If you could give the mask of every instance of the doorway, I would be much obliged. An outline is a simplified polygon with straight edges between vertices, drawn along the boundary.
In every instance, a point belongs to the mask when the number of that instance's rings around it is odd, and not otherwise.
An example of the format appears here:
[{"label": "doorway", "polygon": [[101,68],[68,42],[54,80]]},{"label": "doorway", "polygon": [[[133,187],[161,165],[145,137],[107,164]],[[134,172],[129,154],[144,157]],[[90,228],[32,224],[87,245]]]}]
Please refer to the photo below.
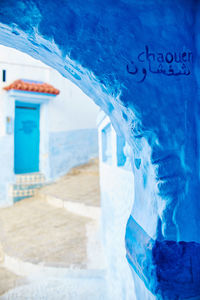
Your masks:
[{"label": "doorway", "polygon": [[31,173],[39,171],[39,154],[40,132],[39,128],[40,112],[40,104],[30,104],[16,101],[15,108],[15,123],[14,146],[14,168],[15,174]]}]

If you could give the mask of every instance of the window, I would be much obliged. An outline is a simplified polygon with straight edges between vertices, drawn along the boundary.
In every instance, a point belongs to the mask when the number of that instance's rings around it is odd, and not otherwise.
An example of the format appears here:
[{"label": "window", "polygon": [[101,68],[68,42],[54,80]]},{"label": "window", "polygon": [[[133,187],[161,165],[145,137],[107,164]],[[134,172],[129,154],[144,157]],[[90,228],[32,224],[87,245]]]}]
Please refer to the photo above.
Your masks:
[{"label": "window", "polygon": [[124,166],[124,165],[126,161],[126,157],[124,153],[124,148],[126,143],[124,137],[122,136],[117,136],[117,166]]},{"label": "window", "polygon": [[102,131],[102,158],[103,162],[112,163],[112,143],[111,128],[111,124],[108,124]]},{"label": "window", "polygon": [[6,70],[2,70],[2,82],[6,82]]}]

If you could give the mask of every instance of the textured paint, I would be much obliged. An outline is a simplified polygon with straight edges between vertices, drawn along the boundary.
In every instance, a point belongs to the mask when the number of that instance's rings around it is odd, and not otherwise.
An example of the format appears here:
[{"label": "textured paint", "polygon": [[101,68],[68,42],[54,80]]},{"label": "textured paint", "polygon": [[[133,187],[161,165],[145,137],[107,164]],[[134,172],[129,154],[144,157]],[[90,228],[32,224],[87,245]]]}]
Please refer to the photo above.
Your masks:
[{"label": "textured paint", "polygon": [[179,242],[163,240],[163,241],[154,240],[136,223],[132,217],[130,217],[127,225],[126,238],[127,258],[132,268],[144,282],[146,286],[152,293],[160,296],[164,299],[189,299],[193,297],[198,297],[200,293],[200,272],[199,268],[200,260],[200,244],[193,242]]},{"label": "textured paint", "polygon": [[53,179],[66,173],[73,167],[87,162],[90,158],[98,156],[98,148],[97,129],[84,129],[82,130],[76,130],[64,132],[56,132],[50,133],[49,138],[49,160],[51,169],[50,172],[50,178]]},{"label": "textured paint", "polygon": [[[82,1],[78,0],[57,2],[53,0],[3,0],[0,4],[0,42],[17,48],[56,68],[61,74],[69,78],[79,86],[99,104],[110,117],[115,129],[123,133],[126,139],[131,146],[136,164],[133,164],[135,175],[135,199],[131,215],[133,222],[131,228],[127,227],[130,248],[137,250],[138,256],[131,252],[129,261],[151,292],[155,297],[168,300],[189,298],[193,296],[200,297],[199,289],[200,283],[199,277],[190,277],[199,266],[199,262],[190,266],[190,276],[185,270],[188,260],[178,249],[184,248],[189,256],[195,251],[199,253],[200,234],[199,169],[199,138],[197,122],[199,111],[198,103],[199,89],[199,73],[200,37],[199,31],[200,19],[199,0],[156,0]],[[140,285],[136,292],[137,300],[148,299],[144,286]],[[155,242],[152,247],[139,237],[140,229]],[[175,264],[180,266],[181,279],[171,276]],[[168,249],[176,260],[171,265]],[[151,270],[162,270],[161,277],[156,271],[148,273],[147,268]],[[108,208],[109,213],[113,215],[116,207]],[[184,290],[180,292],[180,281],[183,282]],[[160,282],[157,289],[158,278],[166,278]],[[186,243],[184,247],[180,246],[181,241]],[[118,273],[122,270],[119,262]],[[162,251],[163,247],[167,247],[167,251]],[[165,260],[167,267],[162,267]],[[123,294],[126,299],[126,289]],[[188,278],[193,281],[188,283]],[[165,279],[170,288],[165,284]]]}]

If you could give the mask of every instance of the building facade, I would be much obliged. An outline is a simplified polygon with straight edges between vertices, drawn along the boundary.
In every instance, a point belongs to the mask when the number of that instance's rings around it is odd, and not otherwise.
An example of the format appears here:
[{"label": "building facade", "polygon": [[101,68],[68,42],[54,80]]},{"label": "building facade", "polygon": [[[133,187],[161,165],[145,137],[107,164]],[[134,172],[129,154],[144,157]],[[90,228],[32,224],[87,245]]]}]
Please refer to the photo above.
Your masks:
[{"label": "building facade", "polygon": [[[13,202],[34,194],[35,189],[46,182],[50,182],[65,174],[71,168],[77,165],[87,162],[90,158],[98,155],[98,150],[96,120],[98,108],[82,91],[69,81],[61,76],[58,72],[38,61],[24,54],[13,49],[0,46],[0,100],[0,163],[1,167],[0,176],[0,206],[4,206],[11,205]],[[79,104],[82,108],[80,111]]]}]

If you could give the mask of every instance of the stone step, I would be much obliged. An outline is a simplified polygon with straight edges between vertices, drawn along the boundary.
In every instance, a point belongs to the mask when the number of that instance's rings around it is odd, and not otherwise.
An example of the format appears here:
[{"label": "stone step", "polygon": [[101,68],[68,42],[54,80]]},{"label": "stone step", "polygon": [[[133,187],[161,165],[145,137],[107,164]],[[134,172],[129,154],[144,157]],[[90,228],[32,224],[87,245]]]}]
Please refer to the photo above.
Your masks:
[{"label": "stone step", "polygon": [[[71,276],[65,277],[59,277],[58,275],[55,277],[48,277],[41,274],[35,274],[35,276],[28,279],[28,282],[17,287],[0,296],[0,300],[20,300],[24,299],[33,300],[43,299],[54,300],[68,300],[66,299],[75,300],[105,300],[109,299],[108,296],[107,285],[106,278],[87,277],[87,272],[85,277],[75,277]],[[73,270],[70,272],[73,273]]]},{"label": "stone step", "polygon": [[31,173],[27,174],[22,174],[16,175],[16,183],[11,186],[9,191],[10,195],[14,202],[16,202],[25,198],[32,197],[35,195],[37,189],[38,189],[44,185],[45,183],[45,176],[41,173]]},{"label": "stone step", "polygon": [[30,184],[45,183],[45,177],[42,173],[36,172],[38,173],[32,173],[22,174],[16,175],[16,184]]}]

